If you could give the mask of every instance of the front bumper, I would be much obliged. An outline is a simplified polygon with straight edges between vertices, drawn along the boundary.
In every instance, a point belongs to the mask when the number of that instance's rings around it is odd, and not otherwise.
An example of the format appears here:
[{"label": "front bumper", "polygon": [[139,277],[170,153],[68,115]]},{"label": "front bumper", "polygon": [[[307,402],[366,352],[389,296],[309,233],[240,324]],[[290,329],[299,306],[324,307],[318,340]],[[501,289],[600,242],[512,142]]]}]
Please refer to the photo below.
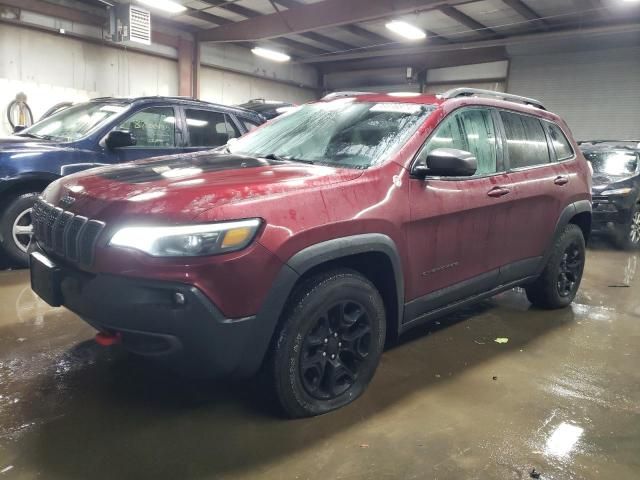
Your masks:
[{"label": "front bumper", "polygon": [[632,196],[625,197],[619,196],[598,196],[594,194],[593,199],[592,222],[592,227],[595,232],[613,232],[618,227],[625,225],[630,221],[635,203]]},{"label": "front bumper", "polygon": [[[141,355],[157,357],[183,367],[190,367],[214,376],[252,375],[263,360],[255,356],[263,353],[270,338],[260,333],[265,329],[255,328],[257,321],[255,316],[237,319],[226,319],[218,308],[197,288],[188,284],[132,278],[107,274],[92,274],[81,271],[69,265],[57,264],[36,247],[32,247],[31,276],[33,289],[50,303],[63,305],[101,332],[118,335],[126,349]],[[42,262],[33,257],[34,251],[36,256],[50,264],[43,267]],[[255,338],[261,334],[266,338]],[[255,348],[256,344],[265,348]]]}]

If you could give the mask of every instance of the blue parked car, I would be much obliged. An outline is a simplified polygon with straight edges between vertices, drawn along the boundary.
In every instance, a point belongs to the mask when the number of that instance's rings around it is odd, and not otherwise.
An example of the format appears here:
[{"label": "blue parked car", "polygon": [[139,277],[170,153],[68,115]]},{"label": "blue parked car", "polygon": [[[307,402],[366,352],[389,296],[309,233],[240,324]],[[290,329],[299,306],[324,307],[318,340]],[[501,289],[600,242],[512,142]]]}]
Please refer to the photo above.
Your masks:
[{"label": "blue parked car", "polygon": [[31,208],[36,198],[50,182],[62,176],[101,165],[125,162],[149,157],[210,149],[226,144],[230,139],[240,136],[264,122],[263,116],[249,110],[178,97],[143,97],[130,99],[114,98],[100,98],[66,108],[24,130],[17,129],[13,136],[0,139],[0,247],[11,259],[22,264],[27,262],[26,250],[32,236]]}]

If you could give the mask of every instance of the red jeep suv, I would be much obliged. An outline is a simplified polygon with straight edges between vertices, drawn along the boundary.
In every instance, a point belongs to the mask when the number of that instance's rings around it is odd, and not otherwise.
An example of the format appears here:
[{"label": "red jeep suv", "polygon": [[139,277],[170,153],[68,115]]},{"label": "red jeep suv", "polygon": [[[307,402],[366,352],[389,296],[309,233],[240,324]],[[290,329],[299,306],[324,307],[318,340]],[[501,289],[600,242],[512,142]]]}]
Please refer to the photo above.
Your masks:
[{"label": "red jeep suv", "polygon": [[459,307],[520,285],[536,307],[563,308],[572,302],[581,281],[591,223],[591,170],[564,122],[533,99],[470,89],[457,89],[440,96],[395,94],[335,94],[286,114],[217,151],[181,154],[95,169],[65,177],[50,185],[33,208],[34,238],[30,245],[31,287],[51,305],[64,305],[98,330],[99,343],[119,343],[134,353],[164,358],[174,364],[203,367],[215,375],[250,375],[260,370],[268,375],[284,412],[293,417],[322,414],[354,401],[372,379],[386,340]]}]

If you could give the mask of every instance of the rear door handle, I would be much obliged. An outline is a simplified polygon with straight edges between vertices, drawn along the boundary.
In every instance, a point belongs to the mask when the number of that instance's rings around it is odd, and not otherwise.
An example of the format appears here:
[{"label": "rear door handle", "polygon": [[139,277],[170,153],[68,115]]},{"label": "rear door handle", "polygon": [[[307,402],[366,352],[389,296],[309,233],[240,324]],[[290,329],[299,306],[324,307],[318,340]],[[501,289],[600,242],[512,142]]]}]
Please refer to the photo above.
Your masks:
[{"label": "rear door handle", "polygon": [[555,184],[559,186],[563,186],[569,183],[569,178],[565,176],[557,176],[559,177],[555,178],[554,183]]},{"label": "rear door handle", "polygon": [[488,196],[493,197],[501,197],[510,193],[512,191],[506,187],[502,187],[498,186],[491,189],[487,194]]}]

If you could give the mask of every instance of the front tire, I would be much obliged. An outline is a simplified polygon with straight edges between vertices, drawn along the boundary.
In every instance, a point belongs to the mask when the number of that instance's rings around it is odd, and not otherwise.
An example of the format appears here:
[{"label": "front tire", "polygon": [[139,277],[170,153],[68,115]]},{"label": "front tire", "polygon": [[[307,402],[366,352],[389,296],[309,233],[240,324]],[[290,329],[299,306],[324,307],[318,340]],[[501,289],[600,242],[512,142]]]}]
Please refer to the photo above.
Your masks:
[{"label": "front tire", "polygon": [[614,242],[617,247],[623,250],[634,250],[640,248],[640,205],[636,205],[633,210],[629,221],[625,224],[620,226],[614,234]]},{"label": "front tire", "polygon": [[276,332],[267,368],[274,386],[277,399],[286,415],[293,418],[320,415],[349,404],[363,393],[374,374],[383,350],[386,328],[385,310],[381,296],[371,282],[356,272],[349,270],[337,270],[314,276],[302,284],[293,294],[286,307],[280,326]]},{"label": "front tire", "polygon": [[13,261],[22,266],[28,266],[28,260],[27,249],[33,233],[33,227],[31,219],[31,210],[40,192],[31,192],[22,194],[11,199],[7,207],[2,213],[0,220],[0,245],[5,254]]},{"label": "front tire", "polygon": [[582,230],[576,225],[570,224],[565,227],[562,233],[556,241],[546,266],[541,275],[535,282],[525,287],[527,297],[534,306],[546,309],[557,309],[567,307],[574,299],[579,288],[584,270],[586,252],[584,236]]}]

